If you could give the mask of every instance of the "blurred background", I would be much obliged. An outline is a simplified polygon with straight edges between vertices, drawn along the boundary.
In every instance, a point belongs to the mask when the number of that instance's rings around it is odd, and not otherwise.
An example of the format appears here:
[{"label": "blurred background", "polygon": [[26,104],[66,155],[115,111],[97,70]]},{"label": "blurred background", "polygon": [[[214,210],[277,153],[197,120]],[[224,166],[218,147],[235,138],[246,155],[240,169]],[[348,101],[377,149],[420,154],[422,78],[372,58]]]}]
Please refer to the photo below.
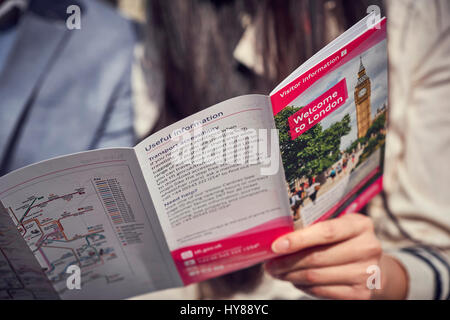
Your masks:
[{"label": "blurred background", "polygon": [[140,38],[137,52],[139,65],[134,69],[133,76],[136,101],[136,129],[139,139],[204,108],[238,95],[254,93],[267,94],[288,75],[320,49],[365,16],[368,5],[378,5],[384,12],[383,1],[377,0],[353,1],[349,0],[172,0],[104,0],[136,23]]}]

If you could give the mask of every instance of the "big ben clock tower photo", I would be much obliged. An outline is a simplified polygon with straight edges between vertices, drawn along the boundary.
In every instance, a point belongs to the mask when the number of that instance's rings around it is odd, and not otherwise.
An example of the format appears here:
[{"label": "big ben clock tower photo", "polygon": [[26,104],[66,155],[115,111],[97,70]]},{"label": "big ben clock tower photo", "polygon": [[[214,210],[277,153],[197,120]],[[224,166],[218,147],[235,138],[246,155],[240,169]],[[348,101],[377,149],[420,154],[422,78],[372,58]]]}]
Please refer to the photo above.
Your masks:
[{"label": "big ben clock tower photo", "polygon": [[357,116],[358,138],[364,137],[369,129],[371,122],[371,83],[370,79],[366,73],[366,70],[364,66],[362,61],[362,57],[360,57],[360,66],[358,74],[358,79],[357,84],[355,88],[354,94],[356,109]]}]

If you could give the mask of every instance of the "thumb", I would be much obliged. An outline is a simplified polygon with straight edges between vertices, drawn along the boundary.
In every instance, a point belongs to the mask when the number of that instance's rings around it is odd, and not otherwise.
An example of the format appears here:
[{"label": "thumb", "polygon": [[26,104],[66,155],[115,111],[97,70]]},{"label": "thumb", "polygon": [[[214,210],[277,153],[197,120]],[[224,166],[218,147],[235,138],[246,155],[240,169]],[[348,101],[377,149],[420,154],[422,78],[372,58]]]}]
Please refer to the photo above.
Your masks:
[{"label": "thumb", "polygon": [[289,248],[291,247],[291,243],[289,239],[286,237],[281,237],[273,242],[271,248],[274,253],[284,253],[289,252]]}]

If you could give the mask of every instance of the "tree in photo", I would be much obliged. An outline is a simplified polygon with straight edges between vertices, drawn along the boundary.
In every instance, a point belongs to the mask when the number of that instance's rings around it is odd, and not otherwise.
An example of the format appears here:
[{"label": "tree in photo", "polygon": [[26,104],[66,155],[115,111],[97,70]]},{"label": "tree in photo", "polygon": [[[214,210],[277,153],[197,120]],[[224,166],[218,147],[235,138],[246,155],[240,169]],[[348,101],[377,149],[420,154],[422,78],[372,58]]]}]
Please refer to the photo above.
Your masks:
[{"label": "tree in photo", "polygon": [[350,115],[346,114],[341,121],[335,123],[324,131],[320,123],[298,137],[294,140],[291,139],[288,118],[301,109],[296,107],[286,107],[279,113],[275,117],[276,128],[279,129],[280,141],[280,148],[287,181],[290,183],[301,177],[311,178],[320,174],[331,167],[334,163],[340,159],[341,155],[340,147],[341,143],[341,138],[351,132],[350,121]]},{"label": "tree in photo", "polygon": [[373,122],[369,128],[364,138],[367,143],[359,159],[358,163],[356,167],[358,166],[368,158],[379,148],[384,146],[385,142],[385,135],[384,131],[386,124],[386,116],[387,115],[383,114],[376,118]]}]

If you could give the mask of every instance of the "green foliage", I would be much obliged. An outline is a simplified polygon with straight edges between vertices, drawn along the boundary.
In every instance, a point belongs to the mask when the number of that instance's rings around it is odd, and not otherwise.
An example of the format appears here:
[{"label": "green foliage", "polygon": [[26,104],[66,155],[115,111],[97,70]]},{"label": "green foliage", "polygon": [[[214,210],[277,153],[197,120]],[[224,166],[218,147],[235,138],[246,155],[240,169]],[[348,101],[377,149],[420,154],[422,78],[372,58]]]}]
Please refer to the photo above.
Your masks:
[{"label": "green foliage", "polygon": [[346,153],[349,154],[350,154],[357,149],[359,142],[362,145],[366,144],[368,140],[368,138],[369,137],[366,136],[362,137],[353,142],[346,150]]},{"label": "green foliage", "polygon": [[367,146],[364,148],[363,153],[362,153],[356,166],[357,167],[373,154],[377,149],[384,146],[385,142],[385,135],[384,135],[380,133],[376,136],[369,139],[368,142]]},{"label": "green foliage", "polygon": [[357,166],[358,166],[368,158],[373,153],[379,148],[385,146],[385,136],[381,130],[385,128],[386,118],[384,113],[375,120],[369,128],[367,132],[365,137],[363,137],[367,143],[359,159]]},{"label": "green foliage", "polygon": [[320,123],[298,137],[294,140],[291,140],[289,130],[288,118],[302,108],[286,107],[279,113],[275,117],[276,126],[279,130],[280,140],[280,148],[287,181],[291,182],[302,176],[311,177],[319,174],[331,167],[334,163],[340,159],[341,154],[340,150],[341,138],[346,135],[351,131],[349,114],[345,115],[341,121],[335,123],[326,130],[323,129]]},{"label": "green foliage", "polygon": [[346,153],[350,154],[351,153],[357,148],[358,144],[364,145],[369,142],[370,142],[370,138],[372,134],[374,134],[379,135],[380,131],[385,127],[386,122],[386,118],[385,114],[382,114],[375,120],[369,128],[365,136],[360,138],[355,141],[346,149]]},{"label": "green foliage", "polygon": [[373,134],[377,134],[385,127],[386,121],[386,115],[384,114],[382,114],[374,121],[368,130],[366,134],[366,137],[370,137]]}]

